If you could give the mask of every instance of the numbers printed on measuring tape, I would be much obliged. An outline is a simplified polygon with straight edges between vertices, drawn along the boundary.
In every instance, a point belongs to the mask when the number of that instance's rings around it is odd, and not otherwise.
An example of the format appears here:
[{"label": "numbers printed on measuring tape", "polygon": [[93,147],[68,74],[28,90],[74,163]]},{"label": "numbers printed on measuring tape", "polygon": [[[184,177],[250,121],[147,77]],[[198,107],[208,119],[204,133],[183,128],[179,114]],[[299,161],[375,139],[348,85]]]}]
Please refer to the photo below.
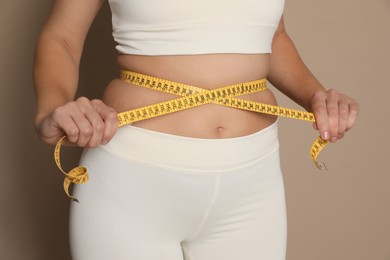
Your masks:
[{"label": "numbers printed on measuring tape", "polygon": [[[119,127],[139,121],[176,112],[206,104],[212,103],[225,106],[244,110],[306,121],[315,122],[315,118],[313,113],[272,105],[237,98],[237,96],[258,92],[267,89],[267,84],[266,79],[259,80],[232,85],[210,90],[158,78],[133,72],[122,70],[121,75],[121,80],[128,83],[153,90],[176,95],[181,97],[175,99],[131,110],[119,113],[118,115],[118,127]],[[83,167],[77,167],[67,173],[62,169],[60,161],[60,148],[65,136],[57,143],[55,150],[54,155],[57,166],[65,176],[64,187],[66,194],[75,201],[78,200],[69,194],[69,187],[71,183],[77,184],[84,183],[88,180],[88,175],[87,170]],[[327,170],[325,164],[316,160],[322,149],[326,146],[327,141],[319,137],[313,143],[310,150],[310,156],[317,167],[321,170]]]},{"label": "numbers printed on measuring tape", "polygon": [[78,202],[77,198],[74,197],[69,194],[69,188],[71,183],[77,184],[81,184],[87,182],[89,178],[88,173],[86,168],[84,167],[79,166],[74,168],[70,171],[67,174],[63,169],[60,160],[60,152],[61,146],[66,136],[63,136],[57,143],[54,151],[54,155],[55,161],[57,166],[60,170],[65,176],[65,179],[63,185],[65,192],[69,198],[71,198],[73,201]]}]

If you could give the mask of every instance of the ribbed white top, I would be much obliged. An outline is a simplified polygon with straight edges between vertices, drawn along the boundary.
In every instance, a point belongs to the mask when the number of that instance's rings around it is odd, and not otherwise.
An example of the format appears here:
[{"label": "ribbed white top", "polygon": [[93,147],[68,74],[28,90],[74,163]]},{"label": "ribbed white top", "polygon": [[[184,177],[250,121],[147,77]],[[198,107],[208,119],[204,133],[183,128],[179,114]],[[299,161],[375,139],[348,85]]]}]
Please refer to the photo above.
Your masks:
[{"label": "ribbed white top", "polygon": [[124,54],[157,55],[201,54],[216,53],[244,53],[248,54],[259,53],[271,53],[272,40],[284,8],[284,0],[233,0],[229,1],[217,0],[166,0],[162,1],[152,0],[108,0],[112,11],[113,33],[114,39],[117,43],[117,50]]}]

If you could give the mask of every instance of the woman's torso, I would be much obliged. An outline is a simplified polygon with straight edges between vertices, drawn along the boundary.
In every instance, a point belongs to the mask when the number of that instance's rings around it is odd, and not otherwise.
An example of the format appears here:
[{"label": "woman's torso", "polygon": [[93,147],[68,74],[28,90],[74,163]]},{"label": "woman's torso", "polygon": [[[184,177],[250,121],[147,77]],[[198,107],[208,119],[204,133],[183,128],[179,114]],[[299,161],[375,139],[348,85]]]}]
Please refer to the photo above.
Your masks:
[{"label": "woman's torso", "polygon": [[[207,89],[213,89],[224,86],[265,78],[269,71],[269,54],[209,54],[207,55],[174,55],[158,56],[122,55],[118,56],[118,63],[120,68]],[[258,131],[272,124],[277,119],[272,116],[226,107],[214,104],[208,104],[186,110],[134,123],[132,125],[152,130],[172,134],[200,138],[227,138],[247,135]],[[118,112],[129,110],[156,103],[176,98],[177,96],[143,88],[123,82],[116,78],[107,87],[103,96],[103,101]],[[260,92],[242,96],[239,98],[270,104],[276,104],[275,97],[269,89]]]}]

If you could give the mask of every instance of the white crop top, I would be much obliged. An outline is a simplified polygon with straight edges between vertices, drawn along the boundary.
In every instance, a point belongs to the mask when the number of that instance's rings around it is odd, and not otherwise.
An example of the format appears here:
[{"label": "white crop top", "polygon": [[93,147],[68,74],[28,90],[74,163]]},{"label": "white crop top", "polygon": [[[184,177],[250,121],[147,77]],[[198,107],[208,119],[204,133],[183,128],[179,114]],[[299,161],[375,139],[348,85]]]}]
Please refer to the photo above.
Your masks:
[{"label": "white crop top", "polygon": [[282,14],[284,6],[284,0],[108,0],[112,11],[113,37],[117,44],[116,48],[120,53],[127,54],[152,55],[208,54],[213,53],[271,53],[272,40]]}]

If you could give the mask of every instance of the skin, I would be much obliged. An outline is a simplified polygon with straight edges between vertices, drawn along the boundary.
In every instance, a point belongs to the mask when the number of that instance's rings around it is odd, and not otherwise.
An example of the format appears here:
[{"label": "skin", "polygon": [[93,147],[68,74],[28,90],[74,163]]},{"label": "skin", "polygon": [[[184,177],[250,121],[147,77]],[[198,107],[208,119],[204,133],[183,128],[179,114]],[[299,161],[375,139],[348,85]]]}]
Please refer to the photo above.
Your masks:
[{"label": "skin", "polygon": [[[80,60],[86,35],[92,22],[104,0],[55,0],[52,10],[39,38],[34,63],[34,79],[37,102],[35,127],[41,139],[46,143],[53,144],[65,133],[68,137],[67,144],[74,144],[83,147],[95,147],[101,144],[106,144],[114,135],[117,129],[117,113],[134,108],[175,98],[176,96],[149,90],[127,84],[115,79],[108,85],[101,100],[93,100],[83,97],[74,100],[78,83],[78,75]],[[317,121],[314,127],[324,139],[334,142],[341,139],[354,124],[359,112],[359,106],[355,100],[333,89],[326,90],[310,72],[303,62],[286,32],[282,18],[273,39],[272,54],[222,54],[154,56],[118,55],[118,64],[120,68],[131,70],[208,89],[259,79],[266,78],[276,87],[307,110],[314,113]],[[247,135],[258,131],[275,122],[276,117],[209,104],[199,107],[135,123],[135,126],[172,134],[202,138],[226,138]],[[270,89],[263,92],[242,96],[242,98],[270,104],[277,104]]]}]

